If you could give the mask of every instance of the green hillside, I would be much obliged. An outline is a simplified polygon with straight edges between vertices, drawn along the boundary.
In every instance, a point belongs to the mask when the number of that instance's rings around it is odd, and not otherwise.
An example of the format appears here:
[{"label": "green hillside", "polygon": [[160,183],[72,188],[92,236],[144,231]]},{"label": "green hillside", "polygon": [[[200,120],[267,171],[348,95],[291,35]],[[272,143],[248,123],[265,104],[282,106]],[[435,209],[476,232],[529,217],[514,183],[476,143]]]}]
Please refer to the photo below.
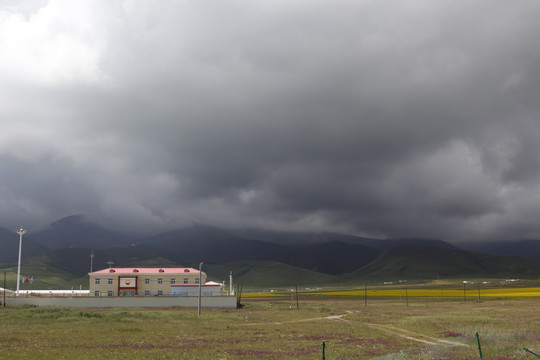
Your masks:
[{"label": "green hillside", "polygon": [[330,275],[324,274],[276,262],[265,261],[261,262],[255,261],[248,261],[244,262],[237,262],[225,264],[216,264],[204,265],[203,269],[208,275],[210,280],[220,282],[224,281],[228,283],[230,270],[233,272],[233,284],[241,284],[245,287],[261,289],[276,287],[292,287],[297,283],[303,286],[321,286],[335,283],[337,277]]},{"label": "green hillside", "polygon": [[344,276],[344,278],[364,278],[394,280],[411,278],[428,279],[466,277],[477,277],[500,278],[509,277],[536,278],[540,277],[540,263],[530,260],[509,256],[495,256],[460,250],[448,250],[426,247],[413,246],[394,249],[383,253],[373,262],[351,273]]},{"label": "green hillside", "polygon": [[[40,256],[40,258],[34,256],[33,261],[25,261],[21,266],[21,277],[26,276],[34,278],[32,284],[28,283],[20,284],[20,290],[30,290],[39,289],[43,290],[50,289],[71,289],[72,287],[78,290],[81,285],[83,289],[88,289],[88,279],[81,278],[78,274],[64,270],[60,267],[50,263],[49,259]],[[17,265],[5,267],[0,270],[1,273],[6,273],[6,288],[16,290]],[[1,280],[3,283],[3,276]]]},{"label": "green hillside", "polygon": [[[262,260],[236,261],[223,264],[205,263],[203,269],[212,281],[229,283],[229,272],[233,271],[233,284],[241,284],[247,289],[291,288],[297,283],[302,287],[354,286],[366,282],[379,282],[401,280],[426,280],[442,278],[511,278],[534,279],[540,278],[540,263],[526,259],[508,256],[495,256],[460,250],[417,246],[410,246],[390,250],[382,253],[373,261],[365,266],[360,262],[357,270],[341,275],[330,275],[274,261]],[[35,278],[33,284],[23,284],[20,289],[69,289],[88,288],[89,249],[62,249],[46,252],[23,261],[21,274]],[[176,262],[168,258],[157,255],[152,255],[151,251],[143,252],[141,247],[129,247],[127,248],[113,248],[114,252],[123,252],[122,266],[173,267],[198,267],[198,263]],[[16,287],[16,264],[5,265],[9,289]],[[105,256],[101,255],[99,264],[105,263]],[[99,269],[95,262],[95,269]]]}]

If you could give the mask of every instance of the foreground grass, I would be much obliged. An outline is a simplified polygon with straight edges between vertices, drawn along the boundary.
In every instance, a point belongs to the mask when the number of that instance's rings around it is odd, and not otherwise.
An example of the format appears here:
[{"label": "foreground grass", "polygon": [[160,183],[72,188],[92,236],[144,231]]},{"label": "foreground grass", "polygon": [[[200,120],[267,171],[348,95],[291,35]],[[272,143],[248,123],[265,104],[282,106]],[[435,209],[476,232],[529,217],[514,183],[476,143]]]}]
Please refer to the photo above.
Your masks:
[{"label": "foreground grass", "polygon": [[407,306],[401,301],[372,300],[366,307],[361,300],[347,299],[330,299],[302,300],[297,310],[295,301],[281,299],[273,300],[249,300],[244,308],[235,310],[204,309],[199,319],[196,309],[173,308],[163,309],[82,309],[51,307],[38,308],[9,306],[0,308],[0,346],[3,358],[16,359],[225,359],[321,359],[321,341],[326,343],[326,359],[370,359],[380,357],[387,359],[479,359],[475,333],[479,333],[485,359],[530,359],[535,357],[524,352],[524,347],[540,353],[540,315],[538,311],[539,302],[530,300],[492,301],[473,302],[445,301],[438,302],[417,300]]}]

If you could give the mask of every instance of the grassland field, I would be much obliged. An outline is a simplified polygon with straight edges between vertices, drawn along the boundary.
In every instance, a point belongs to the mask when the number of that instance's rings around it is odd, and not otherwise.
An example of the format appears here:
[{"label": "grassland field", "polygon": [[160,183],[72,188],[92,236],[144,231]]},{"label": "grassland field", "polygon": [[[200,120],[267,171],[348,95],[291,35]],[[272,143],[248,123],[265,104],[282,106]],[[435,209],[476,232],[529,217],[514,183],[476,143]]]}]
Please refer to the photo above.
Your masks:
[{"label": "grassland field", "polygon": [[[444,281],[421,282],[410,284],[392,284],[388,285],[372,284],[354,288],[349,287],[343,288],[336,287],[324,288],[308,288],[298,289],[301,297],[306,298],[326,297],[363,298],[372,299],[376,298],[387,299],[413,299],[418,298],[433,299],[473,301],[486,300],[525,299],[540,299],[540,280],[523,280],[512,282],[508,282],[504,280],[498,280],[489,282],[481,281],[470,281],[466,285],[455,280],[442,280]],[[274,298],[295,296],[297,288],[285,288],[260,291],[253,290],[241,295],[245,298]]]},{"label": "grassland field", "polygon": [[[480,300],[493,299],[527,299],[536,298],[540,299],[540,288],[526,288],[497,289],[483,289],[479,291],[476,288],[472,289],[420,289],[390,289],[356,290],[313,291],[306,292],[302,292],[301,296],[305,298],[312,297],[353,297],[362,298],[366,297],[371,299],[376,298],[399,298],[403,299],[407,297],[411,299],[416,298],[449,299],[462,299],[474,301],[480,298]],[[274,293],[254,292],[243,295],[246,298],[287,297],[294,296],[293,291],[283,291]]]},{"label": "grassland field", "polygon": [[463,300],[463,290],[453,298],[451,284],[441,286],[443,293],[448,292],[450,296],[433,299],[425,290],[411,285],[408,301],[398,295],[400,288],[372,287],[365,299],[363,289],[331,289],[327,291],[301,291],[297,299],[293,294],[244,293],[241,299],[243,307],[238,309],[203,309],[200,318],[195,309],[177,307],[158,309],[83,309],[79,308],[10,306],[0,307],[0,358],[11,359],[258,359],[322,359],[322,342],[325,342],[325,359],[480,359],[476,334],[478,332],[484,359],[533,359],[537,357],[523,348],[540,355],[540,289],[516,286],[493,288],[504,292],[504,298],[498,298],[498,294],[478,298],[474,293],[478,289],[471,286],[470,298]]}]

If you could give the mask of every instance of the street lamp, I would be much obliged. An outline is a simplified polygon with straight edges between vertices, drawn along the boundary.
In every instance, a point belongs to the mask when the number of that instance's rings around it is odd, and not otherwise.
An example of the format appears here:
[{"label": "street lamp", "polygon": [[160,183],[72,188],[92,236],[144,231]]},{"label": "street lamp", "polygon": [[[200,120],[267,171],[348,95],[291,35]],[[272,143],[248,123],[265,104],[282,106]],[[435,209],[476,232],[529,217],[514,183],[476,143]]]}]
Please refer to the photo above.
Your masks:
[{"label": "street lamp", "polygon": [[16,295],[17,296],[19,295],[20,279],[21,256],[22,244],[22,235],[26,233],[26,229],[25,231],[22,227],[16,232],[19,234],[20,238],[19,245],[18,264],[17,280]]},{"label": "street lamp", "polygon": [[200,316],[201,312],[201,303],[202,285],[202,273],[201,271],[203,263],[202,261],[199,265],[199,287],[198,306],[198,316]]},{"label": "street lamp", "polygon": [[92,250],[90,253],[90,273],[94,272],[93,271],[93,265],[94,253]]}]

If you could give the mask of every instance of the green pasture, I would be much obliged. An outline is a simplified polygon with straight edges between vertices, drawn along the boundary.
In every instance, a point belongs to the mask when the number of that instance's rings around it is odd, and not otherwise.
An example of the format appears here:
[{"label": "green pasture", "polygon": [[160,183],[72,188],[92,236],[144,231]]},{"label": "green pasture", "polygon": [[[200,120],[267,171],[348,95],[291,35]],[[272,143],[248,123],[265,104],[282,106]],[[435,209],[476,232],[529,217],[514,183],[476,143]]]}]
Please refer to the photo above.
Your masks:
[{"label": "green pasture", "polygon": [[322,341],[326,344],[325,359],[480,359],[475,333],[479,333],[484,359],[533,359],[535,355],[525,352],[524,347],[540,354],[540,317],[538,300],[495,300],[475,302],[415,300],[406,305],[400,300],[370,300],[367,304],[357,297],[336,298],[320,296],[316,298],[301,297],[297,303],[295,298],[287,297],[272,299],[245,299],[241,309],[203,309],[201,317],[197,316],[197,309],[179,308],[151,309],[83,309],[77,308],[8,306],[0,307],[0,346],[3,358],[16,359],[234,359],[322,359]]}]

